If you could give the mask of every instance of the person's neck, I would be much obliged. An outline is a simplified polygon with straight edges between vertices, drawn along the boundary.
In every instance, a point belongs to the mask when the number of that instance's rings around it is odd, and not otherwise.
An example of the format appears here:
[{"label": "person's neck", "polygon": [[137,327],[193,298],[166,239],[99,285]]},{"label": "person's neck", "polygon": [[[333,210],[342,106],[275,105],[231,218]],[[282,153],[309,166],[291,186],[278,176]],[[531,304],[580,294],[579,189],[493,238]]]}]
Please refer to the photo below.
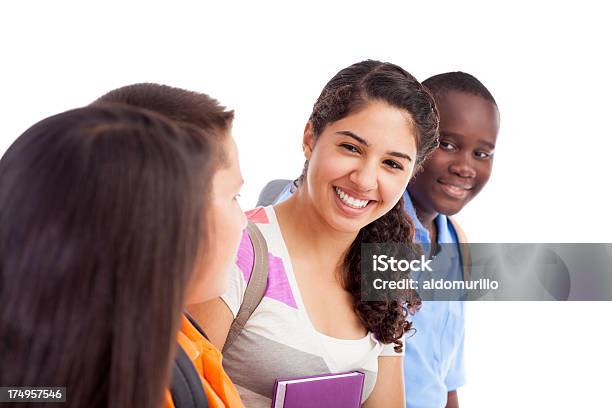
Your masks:
[{"label": "person's neck", "polygon": [[414,200],[413,203],[417,217],[425,229],[426,228],[428,230],[431,242],[435,243],[437,239],[437,228],[435,222],[435,220],[439,214],[439,213],[434,210],[429,210],[422,207]]},{"label": "person's neck", "polygon": [[335,271],[337,267],[341,262],[348,249],[357,236],[358,232],[347,233],[335,230],[321,217],[305,192],[300,188],[295,194],[285,201],[274,206],[278,222],[289,251],[299,251],[299,255],[323,264],[322,268],[327,270],[331,269]]}]

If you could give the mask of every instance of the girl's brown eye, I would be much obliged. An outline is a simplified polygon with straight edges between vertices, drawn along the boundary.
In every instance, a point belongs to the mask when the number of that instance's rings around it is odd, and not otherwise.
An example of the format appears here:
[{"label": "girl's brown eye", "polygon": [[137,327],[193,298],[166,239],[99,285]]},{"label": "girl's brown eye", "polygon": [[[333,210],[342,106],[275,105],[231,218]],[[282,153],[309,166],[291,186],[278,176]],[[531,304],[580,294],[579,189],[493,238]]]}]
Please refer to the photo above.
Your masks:
[{"label": "girl's brown eye", "polygon": [[391,160],[385,160],[384,163],[390,167],[396,169],[403,170],[403,166],[395,161]]},{"label": "girl's brown eye", "polygon": [[355,153],[359,153],[359,151],[356,147],[352,145],[347,143],[344,143],[340,145],[340,146],[351,152]]}]

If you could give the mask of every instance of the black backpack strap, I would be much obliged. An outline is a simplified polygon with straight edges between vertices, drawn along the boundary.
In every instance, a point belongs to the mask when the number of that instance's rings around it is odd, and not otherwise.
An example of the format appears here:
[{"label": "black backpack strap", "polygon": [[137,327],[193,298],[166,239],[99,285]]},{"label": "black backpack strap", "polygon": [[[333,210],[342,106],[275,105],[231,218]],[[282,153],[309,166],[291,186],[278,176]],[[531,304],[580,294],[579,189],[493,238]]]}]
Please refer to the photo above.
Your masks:
[{"label": "black backpack strap", "polygon": [[193,317],[185,310],[184,313],[185,316],[198,332],[208,340],[210,340],[203,329],[201,327]]},{"label": "black backpack strap", "polygon": [[208,408],[209,406],[199,374],[187,355],[180,345],[177,348],[176,358],[174,362],[170,390],[174,404],[176,408]]}]

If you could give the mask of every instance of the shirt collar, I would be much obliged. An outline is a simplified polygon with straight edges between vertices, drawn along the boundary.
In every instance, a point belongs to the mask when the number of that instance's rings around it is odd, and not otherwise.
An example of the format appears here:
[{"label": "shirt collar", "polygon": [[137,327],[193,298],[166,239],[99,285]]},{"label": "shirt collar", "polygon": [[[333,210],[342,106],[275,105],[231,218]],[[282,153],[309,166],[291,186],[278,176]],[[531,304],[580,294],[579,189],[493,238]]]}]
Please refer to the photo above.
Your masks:
[{"label": "shirt collar", "polygon": [[[403,193],[404,204],[404,208],[412,220],[415,228],[415,234],[414,241],[418,243],[425,243],[427,244],[431,242],[428,230],[423,225],[418,218],[411,198],[407,190]],[[437,241],[439,243],[450,243],[457,242],[453,235],[452,226],[451,226],[447,216],[439,213],[435,220],[438,232]]]}]

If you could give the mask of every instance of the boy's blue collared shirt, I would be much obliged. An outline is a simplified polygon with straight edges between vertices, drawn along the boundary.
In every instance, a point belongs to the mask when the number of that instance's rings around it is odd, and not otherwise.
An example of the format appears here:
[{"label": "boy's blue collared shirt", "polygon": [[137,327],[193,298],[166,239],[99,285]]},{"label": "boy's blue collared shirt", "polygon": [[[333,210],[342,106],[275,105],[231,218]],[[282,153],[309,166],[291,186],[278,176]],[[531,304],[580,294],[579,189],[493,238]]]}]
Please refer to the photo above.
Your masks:
[{"label": "boy's blue collared shirt", "polygon": [[[465,383],[464,350],[464,303],[460,301],[424,301],[420,310],[409,318],[416,330],[415,335],[405,340],[404,378],[407,408],[430,408],[445,407],[447,400],[447,393],[456,389]],[[407,192],[403,195],[405,208],[413,221],[415,228],[415,242],[427,244],[431,243],[428,230],[419,222],[410,197]],[[458,243],[457,235],[447,216],[440,214],[435,218],[438,234],[438,243]],[[456,279],[462,277],[460,262],[454,262],[447,278]],[[449,250],[447,245],[442,250]],[[456,255],[453,259],[459,259]]]}]

